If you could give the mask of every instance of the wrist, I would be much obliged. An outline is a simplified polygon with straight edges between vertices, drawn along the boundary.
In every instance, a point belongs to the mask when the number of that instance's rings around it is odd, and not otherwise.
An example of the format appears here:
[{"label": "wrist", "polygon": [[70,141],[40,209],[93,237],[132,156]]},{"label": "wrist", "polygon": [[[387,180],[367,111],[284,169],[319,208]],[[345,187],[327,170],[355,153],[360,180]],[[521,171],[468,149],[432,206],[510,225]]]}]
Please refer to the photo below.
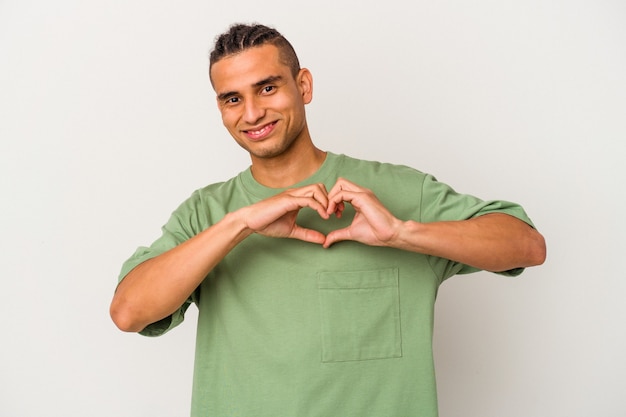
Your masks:
[{"label": "wrist", "polygon": [[221,221],[220,221],[226,229],[234,233],[233,239],[237,244],[243,240],[247,237],[254,233],[254,231],[247,224],[245,220],[246,216],[245,215],[244,208],[231,212],[227,213]]},{"label": "wrist", "polygon": [[422,245],[420,245],[420,241],[423,236],[424,224],[411,220],[399,221],[398,225],[390,246],[399,249],[421,252],[422,250]]}]

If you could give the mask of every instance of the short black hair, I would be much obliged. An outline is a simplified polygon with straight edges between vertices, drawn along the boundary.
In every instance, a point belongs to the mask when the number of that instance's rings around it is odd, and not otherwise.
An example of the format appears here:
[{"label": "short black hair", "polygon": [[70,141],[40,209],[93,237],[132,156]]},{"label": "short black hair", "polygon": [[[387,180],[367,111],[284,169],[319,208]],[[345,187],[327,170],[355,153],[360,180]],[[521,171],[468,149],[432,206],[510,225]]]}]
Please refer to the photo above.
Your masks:
[{"label": "short black hair", "polygon": [[242,24],[238,23],[230,26],[229,30],[216,37],[214,47],[209,56],[209,73],[214,63],[224,58],[244,51],[248,49],[269,44],[273,45],[278,48],[281,60],[285,65],[289,67],[294,79],[298,75],[300,68],[299,61],[293,47],[285,37],[275,29],[259,24]]}]

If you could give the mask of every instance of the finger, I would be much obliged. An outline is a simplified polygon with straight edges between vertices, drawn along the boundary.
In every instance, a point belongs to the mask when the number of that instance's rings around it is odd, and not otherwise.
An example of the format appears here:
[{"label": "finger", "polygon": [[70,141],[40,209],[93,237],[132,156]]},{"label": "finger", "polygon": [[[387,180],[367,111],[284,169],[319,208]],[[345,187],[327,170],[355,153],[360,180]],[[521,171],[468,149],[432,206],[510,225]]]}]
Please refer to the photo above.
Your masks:
[{"label": "finger", "polygon": [[327,195],[327,191],[325,185],[322,183],[316,183],[305,186],[297,188],[289,189],[288,192],[290,194],[302,196],[311,196],[315,193],[320,192]]},{"label": "finger", "polygon": [[326,237],[325,235],[318,231],[301,227],[296,224],[293,229],[290,238],[298,239],[303,241],[320,244],[324,244]]},{"label": "finger", "polygon": [[314,199],[325,207],[329,206],[328,205],[328,193],[326,188],[323,183],[318,183],[296,189],[290,190],[290,195],[301,197],[310,197]]},{"label": "finger", "polygon": [[343,211],[344,207],[344,202],[348,202],[358,209],[360,198],[365,195],[361,192],[356,192],[345,190],[341,190],[333,195],[329,195],[329,202],[327,212],[331,213],[339,211]]},{"label": "finger", "polygon": [[341,218],[345,209],[345,205],[343,201],[341,202],[336,204],[333,212],[329,213],[330,214],[334,213],[336,217],[337,218]]},{"label": "finger", "polygon": [[283,209],[287,212],[296,211],[302,208],[306,207],[310,208],[314,210],[324,219],[328,219],[330,215],[327,213],[326,206],[321,203],[312,196],[301,196],[301,197],[290,195],[288,198],[288,205]]},{"label": "finger", "polygon": [[344,207],[339,207],[339,212],[337,209],[338,206],[345,201],[353,202],[347,199],[350,195],[353,199],[359,193],[364,193],[369,191],[369,190],[359,186],[343,178],[339,178],[328,194],[328,200],[329,200],[327,212],[330,214],[334,213],[340,217]]},{"label": "finger", "polygon": [[334,213],[338,217],[340,218],[345,208],[344,202],[348,202],[352,201],[348,198],[354,198],[354,195],[350,196],[347,191],[343,190],[339,190],[332,195],[329,195],[328,200],[327,212],[329,215]]},{"label": "finger", "polygon": [[341,229],[335,230],[329,233],[326,237],[322,247],[327,248],[333,244],[340,241],[352,240],[351,232],[349,227]]},{"label": "finger", "polygon": [[331,189],[331,191],[327,194],[331,195],[335,193],[343,190],[354,191],[363,191],[366,189],[344,178],[340,177],[335,184]]},{"label": "finger", "polygon": [[327,219],[330,217],[330,214],[328,213],[326,208],[328,203],[327,202],[323,205],[317,200],[312,197],[305,197],[303,203],[307,204],[300,207],[308,207],[316,211],[322,218]]},{"label": "finger", "polygon": [[326,185],[319,183],[321,184],[316,184],[316,190],[313,195],[313,196],[317,202],[318,201],[322,206],[326,208],[328,205],[328,192],[325,186]]}]

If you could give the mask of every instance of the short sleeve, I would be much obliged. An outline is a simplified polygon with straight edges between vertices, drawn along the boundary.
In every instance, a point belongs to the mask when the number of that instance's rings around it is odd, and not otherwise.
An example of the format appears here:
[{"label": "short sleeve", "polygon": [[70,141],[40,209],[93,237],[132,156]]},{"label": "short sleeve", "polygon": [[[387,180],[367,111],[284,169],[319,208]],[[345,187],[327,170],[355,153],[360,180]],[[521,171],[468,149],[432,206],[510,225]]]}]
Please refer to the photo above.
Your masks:
[{"label": "short sleeve", "polygon": [[[130,271],[142,263],[158,256],[177,246],[202,231],[206,225],[202,221],[202,210],[199,210],[200,203],[195,194],[175,210],[168,221],[162,228],[162,235],[148,247],[143,246],[138,248],[131,257],[123,263],[118,279],[118,283],[122,281]],[[184,319],[185,312],[192,303],[197,303],[199,298],[199,287],[190,296],[176,312],[165,318],[149,325],[139,333],[146,336],[159,336],[179,325]]]},{"label": "short sleeve", "polygon": [[[510,215],[523,221],[534,228],[534,225],[522,207],[518,204],[512,202],[500,200],[482,200],[471,195],[458,193],[451,187],[438,181],[432,175],[426,175],[423,183],[421,205],[421,222],[427,222],[465,220],[493,213],[502,213]],[[479,269],[470,266],[444,259],[431,257],[431,264],[440,274],[442,281],[456,274],[465,274],[479,271]],[[521,274],[525,268],[516,268],[508,271],[497,272],[498,274],[508,276],[516,276]]]}]

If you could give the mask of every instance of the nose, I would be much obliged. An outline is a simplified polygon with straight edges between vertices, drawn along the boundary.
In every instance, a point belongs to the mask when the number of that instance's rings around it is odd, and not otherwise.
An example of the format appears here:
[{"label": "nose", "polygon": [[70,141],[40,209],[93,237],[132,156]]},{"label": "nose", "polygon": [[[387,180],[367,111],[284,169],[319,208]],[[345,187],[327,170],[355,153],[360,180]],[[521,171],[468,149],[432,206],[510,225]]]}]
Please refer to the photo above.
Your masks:
[{"label": "nose", "polygon": [[256,99],[249,99],[244,102],[244,111],[243,118],[246,123],[250,124],[254,124],[264,117],[265,110]]}]

